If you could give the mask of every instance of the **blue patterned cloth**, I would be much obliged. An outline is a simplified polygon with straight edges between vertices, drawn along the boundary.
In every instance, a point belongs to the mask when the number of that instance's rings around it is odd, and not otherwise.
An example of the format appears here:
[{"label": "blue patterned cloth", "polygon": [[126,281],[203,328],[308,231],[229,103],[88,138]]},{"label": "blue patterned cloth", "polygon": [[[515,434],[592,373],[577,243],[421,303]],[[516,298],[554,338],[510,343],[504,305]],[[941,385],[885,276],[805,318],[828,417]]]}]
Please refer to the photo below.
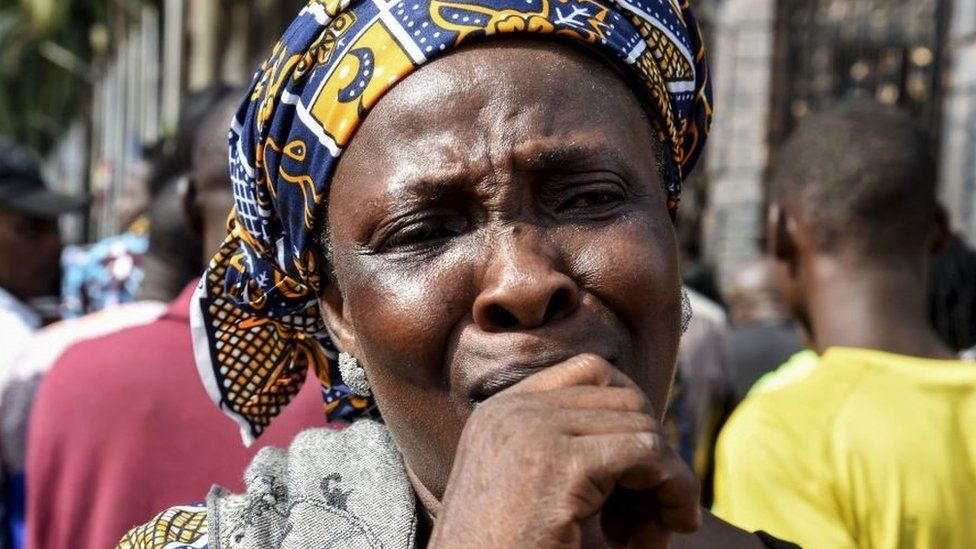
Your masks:
[{"label": "blue patterned cloth", "polygon": [[125,233],[105,238],[87,247],[67,246],[62,253],[61,260],[63,272],[62,281],[62,319],[76,318],[117,305],[134,301],[140,289],[144,276],[142,265],[143,256],[147,253],[149,239],[145,221]]},{"label": "blue patterned cloth", "polygon": [[334,349],[326,337],[316,303],[322,266],[312,238],[336,164],[364,117],[389,88],[429,60],[469,42],[506,34],[541,34],[574,41],[593,49],[641,84],[645,106],[652,115],[660,143],[669,153],[667,188],[672,212],[677,205],[681,182],[694,166],[705,140],[711,117],[709,76],[699,29],[686,0],[311,0],[301,12],[258,71],[230,131],[230,164],[236,204],[229,222],[229,236],[209,266],[193,302],[193,330],[199,369],[211,397],[240,424],[246,437],[256,437],[298,392],[308,367],[316,368],[322,386],[326,413],[333,419],[346,419],[373,411],[371,401],[352,395],[339,378]]}]

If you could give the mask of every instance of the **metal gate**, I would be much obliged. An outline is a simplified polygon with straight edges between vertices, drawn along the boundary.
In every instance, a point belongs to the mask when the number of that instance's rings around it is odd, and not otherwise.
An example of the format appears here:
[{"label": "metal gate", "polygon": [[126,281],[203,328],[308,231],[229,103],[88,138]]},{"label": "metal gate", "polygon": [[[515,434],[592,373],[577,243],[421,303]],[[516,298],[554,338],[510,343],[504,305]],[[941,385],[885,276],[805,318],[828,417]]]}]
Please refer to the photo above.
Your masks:
[{"label": "metal gate", "polygon": [[854,96],[872,97],[884,103],[896,105],[908,111],[930,130],[935,140],[940,134],[943,57],[949,2],[945,0],[778,0],[777,5],[770,129],[770,160],[774,158],[779,145],[800,120],[810,113],[828,106],[839,98]]}]

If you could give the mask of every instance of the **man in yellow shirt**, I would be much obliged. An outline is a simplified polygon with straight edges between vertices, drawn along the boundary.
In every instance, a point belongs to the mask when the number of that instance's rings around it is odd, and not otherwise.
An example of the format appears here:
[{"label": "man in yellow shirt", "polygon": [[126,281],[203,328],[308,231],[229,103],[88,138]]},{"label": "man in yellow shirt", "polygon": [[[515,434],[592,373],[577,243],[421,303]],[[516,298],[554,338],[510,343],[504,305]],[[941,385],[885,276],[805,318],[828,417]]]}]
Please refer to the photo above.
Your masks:
[{"label": "man in yellow shirt", "polygon": [[768,251],[777,262],[779,284],[794,312],[808,330],[819,359],[808,375],[788,384],[750,396],[733,415],[718,441],[715,513],[746,529],[761,529],[809,548],[976,548],[976,363],[955,359],[928,324],[924,299],[928,256],[942,245],[946,236],[945,218],[935,199],[935,167],[927,139],[905,115],[871,103],[855,101],[808,120],[784,146],[772,175],[773,198],[767,221]]}]

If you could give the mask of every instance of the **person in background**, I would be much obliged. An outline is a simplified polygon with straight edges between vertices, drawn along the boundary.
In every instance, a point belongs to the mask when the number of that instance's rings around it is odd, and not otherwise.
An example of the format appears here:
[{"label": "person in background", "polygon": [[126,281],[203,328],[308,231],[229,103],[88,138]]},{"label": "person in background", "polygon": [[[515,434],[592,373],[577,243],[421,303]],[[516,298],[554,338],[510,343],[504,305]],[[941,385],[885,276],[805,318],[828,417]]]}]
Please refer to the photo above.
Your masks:
[{"label": "person in background", "polygon": [[[188,282],[200,276],[202,245],[200,235],[188,223],[184,212],[187,181],[184,174],[179,174],[167,181],[157,193],[149,209],[149,249],[141,262],[145,275],[136,296],[138,300],[169,302],[176,298]],[[220,95],[205,99],[197,95],[190,98],[199,101],[216,102]],[[186,121],[193,127],[199,128],[202,121]],[[187,170],[188,162],[182,165]],[[189,140],[191,136],[180,138]]]},{"label": "person in background", "polygon": [[147,151],[147,157],[140,159],[130,173],[123,186],[117,213],[123,233],[106,237],[92,244],[65,247],[61,257],[63,276],[61,287],[62,300],[61,313],[62,318],[71,319],[133,301],[145,275],[142,263],[149,246],[148,232],[151,222],[146,212],[154,199],[149,180],[152,175],[153,165],[158,164],[151,151]]},{"label": "person in background", "polygon": [[712,501],[712,489],[714,444],[720,429],[729,414],[733,400],[733,366],[729,349],[729,335],[728,318],[721,306],[693,289],[685,287],[693,315],[679,345],[678,366],[665,423],[671,442],[684,460],[692,466],[702,483],[702,504],[707,507]]},{"label": "person in background", "polygon": [[[67,196],[53,191],[46,187],[32,153],[8,139],[0,137],[0,376],[5,375],[16,363],[13,359],[20,351],[32,332],[40,328],[46,320],[40,311],[31,304],[33,300],[58,295],[59,257],[62,247],[58,224],[60,215],[81,209],[88,202],[83,198]],[[4,503],[0,511],[0,540],[6,546],[12,545],[15,532],[16,517],[22,514],[22,484],[18,481],[0,477]]]},{"label": "person in background", "polygon": [[163,140],[144,151],[144,160],[137,164],[123,190],[122,199],[117,209],[121,225],[127,229],[121,234],[108,237],[90,246],[68,247],[62,257],[65,272],[63,288],[65,318],[73,318],[139,299],[151,299],[168,302],[178,295],[186,281],[198,275],[199,240],[184,223],[175,196],[178,187],[175,183],[191,163],[193,131],[208,114],[214,98],[226,93],[227,85],[217,84],[193,94],[182,109],[176,134]]},{"label": "person in background", "polygon": [[[185,285],[197,277],[202,268],[200,236],[184,220],[181,188],[186,187],[180,172],[188,168],[193,134],[183,130],[159,145],[149,172],[130,182],[135,187],[149,186],[153,191],[147,202],[137,191],[128,191],[119,212],[130,225],[130,232],[104,240],[85,258],[108,258],[101,250],[116,247],[119,251],[112,261],[97,265],[99,275],[133,285],[124,301],[133,300],[135,288],[140,287],[141,298],[134,302],[111,305],[103,301],[97,311],[77,318],[71,317],[43,328],[31,336],[19,351],[13,354],[10,366],[0,371],[0,471],[7,484],[6,501],[10,526],[10,547],[22,547],[24,543],[25,484],[24,479],[28,422],[38,384],[66,349],[82,341],[155,320],[165,311],[167,303],[177,297]],[[180,128],[197,128],[206,114],[227,91],[228,87],[214,86],[190,96],[181,114]],[[147,237],[149,246],[128,244]],[[89,286],[88,296],[102,295]],[[73,300],[70,294],[65,297],[67,306]],[[117,289],[122,286],[108,284]]]},{"label": "person in background", "polygon": [[944,212],[936,202],[936,167],[927,136],[903,113],[871,102],[851,101],[805,121],[783,147],[772,175],[772,201],[767,218],[766,239],[788,305],[807,331],[819,358],[809,375],[782,388],[748,397],[733,415],[718,442],[715,513],[740,527],[765,529],[808,548],[945,549],[976,547],[976,498],[976,369],[973,362],[959,360],[934,331],[927,316],[926,281],[930,256],[941,248],[947,236]]},{"label": "person in background", "polygon": [[972,248],[957,234],[952,234],[942,251],[934,256],[931,263],[931,274],[928,286],[929,315],[937,333],[948,346],[965,358],[976,359],[976,251]]},{"label": "person in background", "polygon": [[741,400],[755,383],[765,374],[775,370],[804,348],[799,338],[791,316],[776,288],[771,264],[766,259],[757,259],[746,264],[736,272],[729,290],[727,301],[729,305],[732,324],[730,332],[730,345],[732,360],[734,364],[734,388],[737,400]]},{"label": "person in background", "polygon": [[33,300],[58,295],[60,270],[58,261],[62,246],[57,219],[63,214],[80,210],[87,202],[85,198],[63,195],[47,188],[32,153],[6,138],[0,137],[0,341],[3,351],[0,355],[0,371],[7,366],[7,361],[29,334],[43,325],[45,318],[30,304]]},{"label": "person in background", "polygon": [[[190,342],[189,311],[195,281],[184,285],[178,297],[153,319],[74,344],[61,354],[40,386],[31,416],[27,457],[28,514],[28,547],[37,549],[69,547],[87,549],[110,547],[131,526],[152,516],[159,508],[198,497],[216,481],[240,487],[245,465],[259,448],[245,449],[237,428],[214,409],[198,380]],[[226,88],[209,98],[209,113],[193,131],[191,172],[177,188],[186,212],[178,216],[201,234],[206,245],[188,246],[188,250],[207,250],[208,258],[226,235],[226,215],[232,204],[226,153],[226,128],[240,92]],[[322,400],[311,382],[287,417],[261,445],[286,445],[303,427],[323,425]],[[200,251],[194,263],[202,271],[204,253]],[[154,231],[164,225],[153,223]]]},{"label": "person in background", "polygon": [[[120,304],[79,317],[66,319],[47,326],[30,336],[22,348],[14,355],[9,367],[0,372],[0,470],[8,482],[7,501],[11,526],[11,547],[22,547],[24,543],[25,484],[24,479],[28,422],[38,384],[67,348],[82,341],[155,320],[166,310],[166,302],[177,296],[178,291],[168,295],[163,292],[158,292],[133,302]],[[159,234],[189,233],[189,229],[178,230],[172,227],[180,223],[181,216],[172,217],[172,212],[180,207],[176,190],[180,181],[174,181],[153,197],[149,212],[155,237],[150,242],[151,247],[143,257],[159,257]],[[173,268],[161,262],[151,262],[141,271],[145,277],[144,288],[163,288],[174,280],[184,285],[195,277],[195,272]],[[185,253],[193,253],[194,247],[190,246]],[[199,253],[193,263],[199,264]]]}]

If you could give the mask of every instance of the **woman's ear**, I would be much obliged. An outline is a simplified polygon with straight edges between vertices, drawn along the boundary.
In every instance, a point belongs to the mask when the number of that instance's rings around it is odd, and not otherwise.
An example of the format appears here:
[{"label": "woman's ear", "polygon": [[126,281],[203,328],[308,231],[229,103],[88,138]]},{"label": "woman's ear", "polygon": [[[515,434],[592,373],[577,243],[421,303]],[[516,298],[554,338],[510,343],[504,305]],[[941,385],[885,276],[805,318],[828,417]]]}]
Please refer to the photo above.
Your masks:
[{"label": "woman's ear", "polygon": [[344,309],[344,300],[335,282],[323,276],[324,287],[321,289],[318,301],[321,316],[332,341],[340,350],[356,356],[357,350],[355,333]]}]

